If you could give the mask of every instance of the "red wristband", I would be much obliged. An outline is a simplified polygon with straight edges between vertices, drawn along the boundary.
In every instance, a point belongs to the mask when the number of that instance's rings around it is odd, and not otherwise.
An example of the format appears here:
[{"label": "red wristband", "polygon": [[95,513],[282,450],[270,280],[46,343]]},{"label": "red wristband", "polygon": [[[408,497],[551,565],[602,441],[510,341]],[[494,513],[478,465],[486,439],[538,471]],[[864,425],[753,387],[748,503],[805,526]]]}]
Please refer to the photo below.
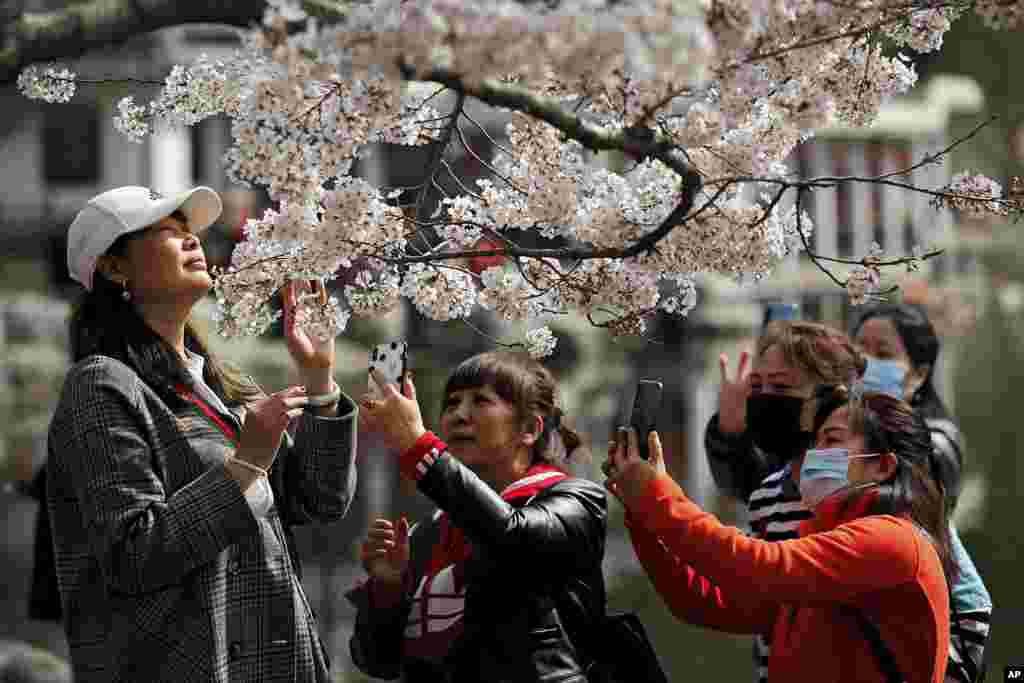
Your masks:
[{"label": "red wristband", "polygon": [[415,481],[423,477],[436,460],[447,448],[446,444],[431,431],[426,431],[416,442],[413,446],[400,457],[400,470],[403,476]]}]

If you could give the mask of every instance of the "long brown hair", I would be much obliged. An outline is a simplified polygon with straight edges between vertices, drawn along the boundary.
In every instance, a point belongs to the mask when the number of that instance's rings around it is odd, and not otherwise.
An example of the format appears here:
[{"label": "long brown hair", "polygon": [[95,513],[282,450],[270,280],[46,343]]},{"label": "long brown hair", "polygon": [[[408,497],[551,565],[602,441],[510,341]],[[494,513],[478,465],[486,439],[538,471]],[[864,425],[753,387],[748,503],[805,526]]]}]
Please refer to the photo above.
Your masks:
[{"label": "long brown hair", "polygon": [[[91,355],[99,354],[115,358],[127,364],[150,386],[166,400],[177,399],[176,384],[193,385],[193,380],[178,354],[165,339],[149,327],[132,304],[122,299],[122,289],[97,270],[93,275],[93,289],[85,293],[73,312],[69,324],[72,360],[76,362]],[[189,319],[185,326],[185,345],[188,350],[204,357],[204,382],[228,402],[244,403],[259,396],[260,390],[236,368],[216,357],[209,349],[204,336],[193,321]],[[107,251],[108,255],[123,256],[128,241],[142,231],[120,235]],[[184,222],[188,221],[182,212],[176,212],[171,216]]]},{"label": "long brown hair", "polygon": [[557,384],[553,375],[546,367],[526,354],[507,351],[492,351],[476,355],[462,362],[447,380],[443,395],[442,405],[453,391],[490,386],[500,398],[516,407],[517,417],[525,427],[536,416],[542,417],[543,429],[532,450],[532,461],[558,464],[559,453],[551,447],[551,435],[557,430],[564,444],[566,460],[585,452],[582,437],[563,421],[564,413],[558,402]]}]

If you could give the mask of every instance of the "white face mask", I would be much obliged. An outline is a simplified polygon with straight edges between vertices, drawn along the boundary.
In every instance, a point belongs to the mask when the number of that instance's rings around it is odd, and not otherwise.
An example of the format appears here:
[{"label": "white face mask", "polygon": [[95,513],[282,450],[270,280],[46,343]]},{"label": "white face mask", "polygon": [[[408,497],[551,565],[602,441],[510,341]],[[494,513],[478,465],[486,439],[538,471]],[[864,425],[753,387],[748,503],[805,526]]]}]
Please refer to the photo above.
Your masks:
[{"label": "white face mask", "polygon": [[877,457],[882,454],[872,454],[850,455],[847,448],[828,448],[826,449],[809,449],[806,453],[800,472],[799,489],[804,505],[810,508],[816,507],[821,501],[849,485],[849,463],[850,459]]}]

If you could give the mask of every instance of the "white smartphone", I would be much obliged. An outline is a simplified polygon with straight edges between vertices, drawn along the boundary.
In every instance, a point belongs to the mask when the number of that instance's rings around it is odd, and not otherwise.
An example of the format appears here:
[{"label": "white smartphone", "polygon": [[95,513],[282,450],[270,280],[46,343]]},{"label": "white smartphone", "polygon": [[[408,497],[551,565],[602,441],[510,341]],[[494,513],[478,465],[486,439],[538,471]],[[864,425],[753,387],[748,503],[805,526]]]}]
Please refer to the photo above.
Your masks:
[{"label": "white smartphone", "polygon": [[[407,366],[407,356],[408,344],[404,341],[393,341],[374,346],[371,350],[369,364],[369,368],[375,368],[387,383],[395,383],[401,389]],[[370,374],[368,378],[368,392],[375,398],[383,398],[383,392]]]}]

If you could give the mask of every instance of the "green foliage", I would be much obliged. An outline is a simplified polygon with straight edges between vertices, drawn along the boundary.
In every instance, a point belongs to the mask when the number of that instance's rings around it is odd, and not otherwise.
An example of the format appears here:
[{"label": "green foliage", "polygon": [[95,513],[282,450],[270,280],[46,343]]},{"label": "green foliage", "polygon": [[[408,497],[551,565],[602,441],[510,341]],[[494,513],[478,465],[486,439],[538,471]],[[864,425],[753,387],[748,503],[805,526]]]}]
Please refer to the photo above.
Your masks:
[{"label": "green foliage", "polygon": [[1018,549],[1024,542],[1024,531],[1018,521],[1022,485],[1019,449],[1024,440],[1024,423],[1020,421],[1018,403],[1024,364],[1024,350],[1021,345],[1022,321],[1019,315],[1009,314],[1000,307],[993,292],[970,344],[964,347],[956,380],[958,418],[968,445],[968,472],[983,472],[989,484],[984,521],[975,532],[965,534],[964,541],[993,597],[992,636],[989,647],[989,681],[1001,680],[1003,666],[1020,661],[1020,644],[1024,639],[1024,624],[1017,617],[1024,609],[1024,594],[1016,562]]},{"label": "green foliage", "polygon": [[1024,171],[1024,160],[1014,157],[1010,149],[1010,138],[1014,130],[1024,123],[1024,93],[1019,86],[1016,67],[1024,57],[1023,31],[995,31],[987,28],[973,12],[967,12],[953,27],[946,36],[942,50],[924,61],[922,71],[926,75],[937,73],[963,74],[976,80],[985,93],[986,103],[984,113],[951,122],[949,134],[951,139],[966,133],[988,114],[996,114],[999,118],[996,123],[982,131],[970,146],[958,149],[952,154],[951,169],[971,167],[995,177],[1017,175]]}]

